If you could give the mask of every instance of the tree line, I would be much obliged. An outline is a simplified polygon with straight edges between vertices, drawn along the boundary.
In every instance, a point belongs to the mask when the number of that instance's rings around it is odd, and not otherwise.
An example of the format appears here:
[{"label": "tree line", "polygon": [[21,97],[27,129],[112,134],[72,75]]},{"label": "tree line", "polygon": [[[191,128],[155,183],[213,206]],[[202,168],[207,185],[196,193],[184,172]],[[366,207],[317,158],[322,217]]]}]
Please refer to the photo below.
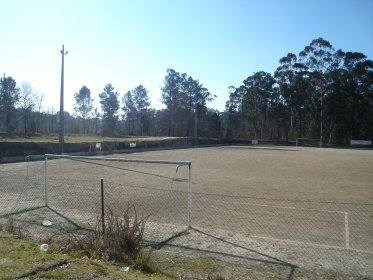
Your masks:
[{"label": "tree line", "polygon": [[[208,107],[208,103],[216,97],[197,80],[186,74],[168,68],[161,90],[161,100],[166,109],[157,110],[152,107],[147,89],[140,85],[122,95],[109,82],[98,96],[101,109],[94,108],[90,89],[84,86],[74,94],[74,114],[65,113],[65,128],[67,133],[81,133],[113,135],[211,137],[233,139],[273,139],[316,138],[325,143],[347,144],[351,139],[373,139],[373,63],[363,53],[337,50],[324,38],[317,38],[297,54],[289,53],[279,60],[279,65],[273,74],[262,71],[255,72],[244,80],[242,85],[228,87],[229,98],[224,113]],[[29,83],[23,83],[19,88],[13,78],[4,74],[0,81],[0,129],[9,132],[58,132],[58,112],[43,112],[40,108],[44,97],[35,93]]]},{"label": "tree line", "polygon": [[335,51],[330,43],[322,38],[314,40],[297,55],[290,53],[279,60],[280,64],[273,75],[262,71],[255,73],[244,80],[242,85],[235,87],[230,87],[230,93],[223,119],[224,135],[229,138],[262,138],[277,139],[316,138],[328,143],[348,144],[351,139],[373,139],[373,62],[360,52],[345,52],[341,50]]}]

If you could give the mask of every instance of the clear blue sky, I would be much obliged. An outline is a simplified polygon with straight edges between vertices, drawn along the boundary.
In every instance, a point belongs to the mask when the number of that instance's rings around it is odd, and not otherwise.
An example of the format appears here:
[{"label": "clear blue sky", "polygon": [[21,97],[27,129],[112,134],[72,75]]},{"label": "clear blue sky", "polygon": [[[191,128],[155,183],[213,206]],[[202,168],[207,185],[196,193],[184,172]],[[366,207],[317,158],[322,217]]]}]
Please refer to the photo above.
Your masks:
[{"label": "clear blue sky", "polygon": [[69,53],[65,58],[65,109],[72,112],[73,96],[84,84],[90,89],[98,108],[98,95],[107,83],[111,83],[122,95],[140,84],[148,88],[153,107],[160,108],[161,89],[168,67],[187,74],[198,80],[218,97],[208,106],[223,111],[228,97],[228,85],[239,86],[245,78],[258,71],[266,71],[272,74],[278,66],[278,60],[289,52],[297,54],[315,38],[322,37],[330,42],[337,49],[362,52],[373,60],[373,0],[223,0],[135,0],[131,1],[55,0],[0,0],[0,72],[12,77],[20,84],[24,81],[29,82],[35,90],[44,94],[43,108],[58,111],[59,107],[61,56],[59,52],[64,44]]}]

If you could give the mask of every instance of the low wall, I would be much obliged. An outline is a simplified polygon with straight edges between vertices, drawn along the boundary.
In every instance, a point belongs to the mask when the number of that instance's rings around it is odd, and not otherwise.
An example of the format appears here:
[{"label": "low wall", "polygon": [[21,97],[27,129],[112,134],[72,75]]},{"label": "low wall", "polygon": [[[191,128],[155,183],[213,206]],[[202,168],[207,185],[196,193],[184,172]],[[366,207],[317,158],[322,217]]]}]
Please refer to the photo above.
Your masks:
[{"label": "low wall", "polygon": [[[102,154],[112,153],[114,151],[125,151],[135,149],[130,147],[130,143],[136,143],[136,149],[148,149],[171,147],[180,147],[193,145],[193,142],[191,138],[164,138],[166,139],[155,140],[125,141],[127,142],[111,141],[107,141],[101,142],[101,151],[96,151],[96,143],[64,143],[64,153],[69,154],[82,154],[89,155],[98,152]],[[56,154],[59,153],[59,143],[31,142],[0,142],[0,163],[20,161],[23,161],[26,156],[31,155]]]},{"label": "low wall", "polygon": [[[101,155],[113,153],[122,153],[136,151],[142,151],[158,149],[177,148],[197,146],[222,145],[232,144],[235,145],[244,145],[251,144],[251,140],[238,140],[214,138],[198,138],[197,142],[193,138],[182,137],[178,138],[167,138],[154,140],[139,140],[129,141],[127,138],[126,141],[107,141],[101,142],[101,150],[96,150],[96,142],[86,143],[64,143],[64,153],[74,155]],[[33,142],[0,142],[0,163],[24,161],[26,156],[30,155],[59,154],[59,143]],[[283,145],[290,144],[286,141],[259,140],[259,144]]]}]

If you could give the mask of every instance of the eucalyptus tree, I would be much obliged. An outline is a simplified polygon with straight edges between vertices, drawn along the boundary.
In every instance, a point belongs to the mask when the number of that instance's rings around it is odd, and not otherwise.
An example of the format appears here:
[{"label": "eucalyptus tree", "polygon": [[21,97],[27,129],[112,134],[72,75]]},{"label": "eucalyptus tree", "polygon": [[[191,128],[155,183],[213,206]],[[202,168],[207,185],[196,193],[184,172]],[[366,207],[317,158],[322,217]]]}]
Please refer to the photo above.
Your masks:
[{"label": "eucalyptus tree", "polygon": [[194,128],[193,136],[197,139],[198,131],[198,120],[200,116],[207,112],[207,103],[212,101],[216,96],[214,96],[197,80],[195,80],[191,77],[184,74],[182,75],[181,88],[183,93],[184,101],[184,106],[188,114],[188,123],[186,127],[186,131],[185,135],[190,136],[192,128]]},{"label": "eucalyptus tree", "polygon": [[315,39],[307,46],[299,54],[301,60],[308,68],[310,75],[310,80],[314,94],[315,100],[319,100],[320,124],[320,146],[322,146],[323,140],[323,121],[324,103],[323,105],[324,98],[328,91],[328,87],[329,83],[328,78],[328,73],[332,70],[334,65],[335,51],[331,44],[327,41],[322,38]]},{"label": "eucalyptus tree", "polygon": [[280,91],[283,98],[290,112],[290,131],[293,131],[294,126],[295,110],[295,101],[294,76],[296,75],[295,70],[295,65],[297,62],[297,58],[295,54],[289,53],[287,55],[279,60],[280,66],[275,70],[274,76],[279,86]]},{"label": "eucalyptus tree", "polygon": [[116,91],[114,91],[114,87],[109,83],[104,88],[103,92],[99,94],[100,101],[102,112],[103,110],[103,120],[102,118],[103,124],[103,134],[107,134],[111,135],[114,134],[118,117],[117,112],[118,114],[119,106],[119,93]]},{"label": "eucalyptus tree", "polygon": [[74,110],[83,120],[83,133],[87,133],[88,126],[87,125],[87,120],[89,117],[93,109],[93,100],[94,100],[91,96],[91,94],[90,89],[85,86],[83,86],[78,92],[74,94],[75,103],[74,106]]},{"label": "eucalyptus tree", "polygon": [[229,85],[228,90],[229,94],[229,98],[225,105],[225,112],[221,115],[222,121],[223,133],[223,137],[230,139],[239,138],[239,132],[241,113],[242,96],[241,92],[245,88],[242,86],[238,88]]},{"label": "eucalyptus tree", "polygon": [[[225,126],[227,137],[232,137],[245,138],[250,137],[259,138],[257,137],[263,138],[264,132],[268,132],[273,129],[270,126],[270,121],[273,117],[269,115],[274,112],[271,107],[276,101],[276,97],[274,88],[275,84],[275,80],[269,72],[259,71],[250,76],[242,82],[244,84],[236,88],[232,86],[229,88],[230,92],[229,101],[226,103]],[[233,128],[229,127],[233,124]]]},{"label": "eucalyptus tree", "polygon": [[326,98],[326,105],[328,109],[328,119],[331,124],[329,142],[334,141],[341,144],[347,144],[350,139],[358,138],[369,139],[373,139],[373,62],[367,58],[364,54],[356,52],[344,52],[340,50],[337,53],[339,61],[339,67],[335,69],[330,73],[332,90],[330,95]]},{"label": "eucalyptus tree", "polygon": [[263,71],[255,73],[251,76],[244,80],[244,89],[245,87],[244,95],[242,99],[242,109],[245,114],[252,123],[254,132],[253,137],[258,139],[258,134],[260,131],[260,138],[264,137],[263,136],[263,129],[267,123],[268,117],[268,110],[271,98],[273,97],[273,88],[275,81],[271,74]]},{"label": "eucalyptus tree", "polygon": [[287,55],[279,60],[280,66],[275,70],[274,76],[278,85],[280,97],[286,107],[290,125],[289,130],[292,137],[301,137],[304,132],[303,124],[306,120],[306,115],[310,114],[311,98],[309,88],[309,81],[308,68],[302,63],[300,63],[296,55],[289,52]]}]

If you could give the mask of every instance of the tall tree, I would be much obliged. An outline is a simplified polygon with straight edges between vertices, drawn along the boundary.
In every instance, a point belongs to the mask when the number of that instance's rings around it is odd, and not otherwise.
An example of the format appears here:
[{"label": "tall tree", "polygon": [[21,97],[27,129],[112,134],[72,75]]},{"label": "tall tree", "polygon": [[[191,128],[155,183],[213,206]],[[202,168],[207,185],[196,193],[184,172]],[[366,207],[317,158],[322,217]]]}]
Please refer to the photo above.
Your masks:
[{"label": "tall tree", "polygon": [[99,128],[99,123],[101,115],[96,107],[95,109],[94,107],[93,114],[94,128],[95,134],[98,134]]},{"label": "tall tree", "polygon": [[122,109],[124,114],[124,120],[125,130],[129,135],[133,135],[135,132],[136,111],[136,109],[132,95],[131,91],[129,91],[123,96],[122,101],[122,105],[123,105]]},{"label": "tall tree", "polygon": [[29,132],[29,123],[31,119],[31,115],[33,110],[36,105],[37,101],[37,97],[32,88],[30,84],[26,82],[22,82],[21,88],[19,92],[19,96],[18,105],[22,115],[23,121],[24,131],[25,133]]},{"label": "tall tree", "polygon": [[101,106],[103,113],[103,134],[112,135],[114,134],[118,118],[117,113],[119,109],[119,93],[116,91],[114,91],[114,87],[109,83],[104,88],[103,92],[99,94]]},{"label": "tall tree", "polygon": [[242,85],[238,87],[230,86],[228,87],[229,93],[229,99],[226,103],[226,111],[223,115],[223,124],[225,132],[224,136],[229,139],[242,138],[246,137],[246,127],[247,119],[243,117],[242,103],[245,91],[245,87]]},{"label": "tall tree", "polygon": [[137,116],[137,119],[139,123],[140,132],[141,136],[145,134],[148,135],[150,131],[150,112],[151,114],[150,106],[150,102],[147,89],[141,85],[139,85],[132,91],[133,101]]},{"label": "tall tree", "polygon": [[37,102],[37,108],[38,108],[36,121],[35,124],[35,131],[38,132],[39,132],[41,124],[42,111],[42,105],[44,98],[44,94],[40,93],[42,94],[37,94],[37,98],[36,96]]},{"label": "tall tree", "polygon": [[186,136],[190,136],[191,128],[194,127],[194,131],[193,133],[194,137],[197,137],[198,125],[198,116],[203,117],[201,116],[202,112],[207,113],[207,108],[206,106],[207,102],[211,102],[215,96],[214,96],[201,84],[200,84],[198,80],[194,80],[191,76],[187,77],[185,73],[184,75],[183,73],[181,83],[181,89],[183,93],[183,104],[185,108],[188,113],[188,122],[187,127]]},{"label": "tall tree", "polygon": [[325,101],[327,112],[326,118],[330,124],[329,133],[329,142],[333,141],[342,144],[348,144],[351,139],[369,139],[373,138],[373,118],[372,114],[373,108],[373,62],[367,58],[364,54],[355,52],[344,52],[340,50],[336,53],[341,62],[338,68],[334,69],[330,74],[331,80],[331,91]]},{"label": "tall tree", "polygon": [[167,69],[167,74],[165,78],[164,85],[162,88],[162,101],[166,106],[168,111],[169,127],[169,136],[179,135],[180,136],[190,136],[191,134],[192,127],[194,127],[194,134],[196,137],[198,124],[199,114],[207,114],[207,109],[206,104],[213,100],[214,96],[201,84],[196,80],[184,73],[182,74],[172,69]]},{"label": "tall tree", "polygon": [[[280,59],[280,65],[276,70],[274,76],[278,85],[281,96],[280,99],[282,99],[287,110],[283,111],[287,113],[290,120],[290,128],[285,130],[290,132],[291,137],[296,137],[301,138],[304,132],[304,125],[306,116],[309,111],[310,103],[308,80],[308,76],[307,68],[304,64],[299,62],[295,54],[290,53]],[[287,134],[285,138],[289,138]]]},{"label": "tall tree", "polygon": [[5,120],[5,124],[8,131],[11,130],[11,119],[15,111],[16,105],[19,99],[19,89],[16,85],[16,82],[11,76],[5,77],[5,73],[1,79],[0,77],[0,111],[2,114]]},{"label": "tall tree", "polygon": [[83,86],[79,91],[79,92],[74,94],[75,103],[74,105],[74,109],[77,114],[82,117],[83,121],[83,133],[87,133],[87,128],[88,128],[86,123],[89,116],[93,109],[93,100],[94,100],[91,96],[91,94],[90,89],[85,86]]},{"label": "tall tree", "polygon": [[162,96],[161,101],[165,104],[168,111],[168,136],[175,136],[177,124],[181,124],[181,120],[178,118],[180,111],[178,113],[178,109],[180,109],[184,98],[183,93],[181,90],[181,85],[182,77],[179,72],[177,72],[173,69],[167,69],[167,74],[164,81],[164,86],[161,88],[162,92]]},{"label": "tall tree", "polygon": [[271,98],[273,93],[273,86],[275,81],[271,74],[262,71],[258,72],[244,80],[244,84],[245,90],[242,102],[243,111],[247,114],[248,117],[252,122],[254,130],[254,138],[258,138],[258,132],[260,132],[260,138],[264,137],[263,136],[263,131],[264,127],[267,122],[267,111],[269,104]]},{"label": "tall tree", "polygon": [[319,99],[320,103],[320,145],[321,147],[323,142],[324,110],[324,98],[328,91],[328,72],[331,71],[334,64],[335,51],[330,43],[322,38],[314,39],[314,40],[300,52],[299,56],[308,68],[310,73],[310,79],[314,93],[315,93],[315,99]]}]

